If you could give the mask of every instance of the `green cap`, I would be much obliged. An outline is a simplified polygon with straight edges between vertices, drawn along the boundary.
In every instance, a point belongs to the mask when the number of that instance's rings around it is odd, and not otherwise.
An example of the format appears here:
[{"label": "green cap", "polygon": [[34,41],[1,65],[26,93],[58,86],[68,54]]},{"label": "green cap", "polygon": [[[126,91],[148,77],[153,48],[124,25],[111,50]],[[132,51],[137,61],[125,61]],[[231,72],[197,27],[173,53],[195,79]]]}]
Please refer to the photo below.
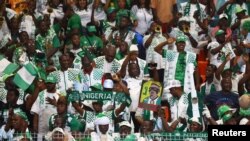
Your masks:
[{"label": "green cap", "polygon": [[186,37],[184,36],[178,36],[176,40],[176,43],[181,42],[186,42]]},{"label": "green cap", "polygon": [[249,33],[250,31],[250,20],[248,20],[244,21],[244,23],[242,25],[242,29],[247,30]]},{"label": "green cap", "polygon": [[57,82],[55,77],[51,75],[48,75],[45,81],[45,83],[56,83]]},{"label": "green cap", "polygon": [[92,91],[97,90],[101,90],[102,92],[103,88],[102,85],[99,83],[97,83],[95,84],[91,86],[90,86],[92,90]]},{"label": "green cap", "polygon": [[114,7],[109,7],[107,10],[107,14],[112,14],[110,13],[116,12],[116,8]]},{"label": "green cap", "polygon": [[235,12],[236,14],[241,12],[245,12],[247,10],[243,9],[240,5],[237,5],[235,9]]},{"label": "green cap", "polygon": [[96,32],[96,30],[95,26],[91,25],[92,26],[87,26],[87,31],[90,32]]},{"label": "green cap", "polygon": [[222,30],[218,30],[215,35],[216,36],[218,36],[224,34],[226,33]]},{"label": "green cap", "polygon": [[231,113],[225,114],[226,112],[231,111],[235,111],[232,109],[227,105],[223,105],[219,107],[217,111],[219,118],[223,120],[224,122],[228,120],[232,117],[232,114]]}]

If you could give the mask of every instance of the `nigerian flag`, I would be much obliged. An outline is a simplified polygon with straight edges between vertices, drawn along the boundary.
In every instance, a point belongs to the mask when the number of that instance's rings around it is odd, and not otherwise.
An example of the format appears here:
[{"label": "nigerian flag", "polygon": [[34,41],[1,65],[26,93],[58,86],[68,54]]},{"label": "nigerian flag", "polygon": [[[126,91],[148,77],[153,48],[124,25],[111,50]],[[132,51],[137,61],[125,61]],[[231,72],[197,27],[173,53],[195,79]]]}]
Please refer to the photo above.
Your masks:
[{"label": "nigerian flag", "polygon": [[6,58],[3,57],[5,56],[0,55],[0,63],[1,65],[0,70],[0,74],[10,74],[17,70],[19,66],[17,64],[9,62]]},{"label": "nigerian flag", "polygon": [[29,64],[24,65],[17,73],[14,78],[14,80],[13,80],[16,85],[20,88],[25,91],[32,83],[36,77],[38,73],[36,66],[35,66],[31,63],[27,63]]}]

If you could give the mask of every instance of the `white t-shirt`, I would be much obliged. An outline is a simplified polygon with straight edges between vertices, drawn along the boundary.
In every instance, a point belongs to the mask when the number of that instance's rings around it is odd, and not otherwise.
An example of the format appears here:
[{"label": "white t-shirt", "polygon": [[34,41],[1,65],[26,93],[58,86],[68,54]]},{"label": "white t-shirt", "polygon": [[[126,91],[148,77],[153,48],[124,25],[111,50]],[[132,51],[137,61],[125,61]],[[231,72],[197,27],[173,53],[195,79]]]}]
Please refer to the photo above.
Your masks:
[{"label": "white t-shirt", "polygon": [[81,22],[82,26],[86,27],[87,23],[89,23],[91,20],[91,9],[86,9],[88,10],[78,10],[74,12],[79,15],[81,19]]}]

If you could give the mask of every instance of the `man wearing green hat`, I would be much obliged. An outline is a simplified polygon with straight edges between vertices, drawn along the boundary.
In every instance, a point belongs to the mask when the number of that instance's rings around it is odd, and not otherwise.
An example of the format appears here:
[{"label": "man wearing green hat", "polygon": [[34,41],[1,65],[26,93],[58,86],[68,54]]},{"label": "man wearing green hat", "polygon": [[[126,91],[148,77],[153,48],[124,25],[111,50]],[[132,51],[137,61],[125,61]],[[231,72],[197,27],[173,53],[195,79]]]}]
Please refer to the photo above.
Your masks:
[{"label": "man wearing green hat", "polygon": [[[210,64],[212,64],[218,67],[226,60],[226,56],[230,54],[230,59],[231,59],[236,56],[235,55],[234,51],[233,51],[231,43],[225,39],[225,31],[223,30],[218,30],[215,34],[216,41],[209,43],[207,48],[208,48],[210,55]],[[227,63],[225,67],[225,69],[230,67],[230,63]]]},{"label": "man wearing green hat", "polygon": [[34,93],[32,96],[33,98],[31,99],[36,99],[33,104],[31,109],[31,113],[34,115],[33,126],[34,131],[38,133],[41,133],[41,136],[45,134],[42,133],[47,133],[49,130],[49,128],[47,124],[49,120],[49,118],[52,114],[56,113],[56,103],[59,97],[59,90],[56,89],[56,83],[57,81],[55,77],[51,75],[48,75],[45,81],[46,88],[47,89],[43,90],[43,86],[42,82],[38,81],[36,85],[37,85],[35,89]]},{"label": "man wearing green hat", "polygon": [[99,37],[95,35],[97,31],[95,25],[91,24],[87,24],[87,34],[85,36],[81,37],[80,41],[83,48],[89,49],[87,50],[90,51],[93,55],[98,56],[102,55],[103,53],[103,43],[101,39],[100,37],[99,39]]},{"label": "man wearing green hat", "polygon": [[250,19],[246,20],[241,24],[241,34],[243,35],[244,39],[242,43],[242,45],[245,49],[246,53],[250,53]]},{"label": "man wearing green hat", "polygon": [[[191,52],[185,51],[186,44],[186,40],[187,40],[185,36],[180,36],[176,38],[176,41],[177,51],[163,49],[163,47],[156,47],[155,50],[157,53],[162,54],[162,56],[165,61],[165,66],[164,81],[165,87],[166,85],[168,80],[179,80],[184,89],[184,92],[188,94],[188,93],[192,92],[195,94],[192,96],[196,97],[196,93],[195,89],[199,90],[199,76],[198,71],[195,70],[197,64],[196,59],[196,54],[195,54]],[[192,76],[194,75],[196,77],[189,77],[187,76]]]}]

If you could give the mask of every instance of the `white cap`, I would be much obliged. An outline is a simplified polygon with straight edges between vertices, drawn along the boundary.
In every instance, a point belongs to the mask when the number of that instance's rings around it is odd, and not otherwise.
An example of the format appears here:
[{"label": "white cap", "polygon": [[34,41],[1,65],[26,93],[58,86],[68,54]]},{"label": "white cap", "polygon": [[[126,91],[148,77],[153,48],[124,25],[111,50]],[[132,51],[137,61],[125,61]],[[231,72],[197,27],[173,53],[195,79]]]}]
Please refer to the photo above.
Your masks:
[{"label": "white cap", "polygon": [[123,121],[119,123],[119,127],[124,126],[126,126],[132,128],[131,124],[127,121]]},{"label": "white cap", "polygon": [[53,129],[52,134],[56,133],[54,132],[59,132],[63,134],[64,136],[65,134],[65,133],[62,128],[57,127]]},{"label": "white cap", "polygon": [[190,121],[195,122],[201,125],[202,125],[201,122],[200,122],[198,117],[192,117],[190,120]]},{"label": "white cap", "polygon": [[180,18],[179,21],[179,22],[184,21],[190,22],[190,19],[188,17],[184,16]]},{"label": "white cap", "polygon": [[138,51],[138,49],[137,45],[133,44],[132,44],[129,49],[130,52],[134,51]]},{"label": "white cap", "polygon": [[178,80],[169,80],[167,84],[166,90],[167,89],[169,89],[175,87],[181,87],[181,82]]},{"label": "white cap", "polygon": [[228,16],[224,13],[223,13],[219,15],[219,19],[225,18],[228,19]]},{"label": "white cap", "polygon": [[112,89],[114,85],[113,81],[110,79],[106,79],[104,82],[103,87],[108,89]]}]

